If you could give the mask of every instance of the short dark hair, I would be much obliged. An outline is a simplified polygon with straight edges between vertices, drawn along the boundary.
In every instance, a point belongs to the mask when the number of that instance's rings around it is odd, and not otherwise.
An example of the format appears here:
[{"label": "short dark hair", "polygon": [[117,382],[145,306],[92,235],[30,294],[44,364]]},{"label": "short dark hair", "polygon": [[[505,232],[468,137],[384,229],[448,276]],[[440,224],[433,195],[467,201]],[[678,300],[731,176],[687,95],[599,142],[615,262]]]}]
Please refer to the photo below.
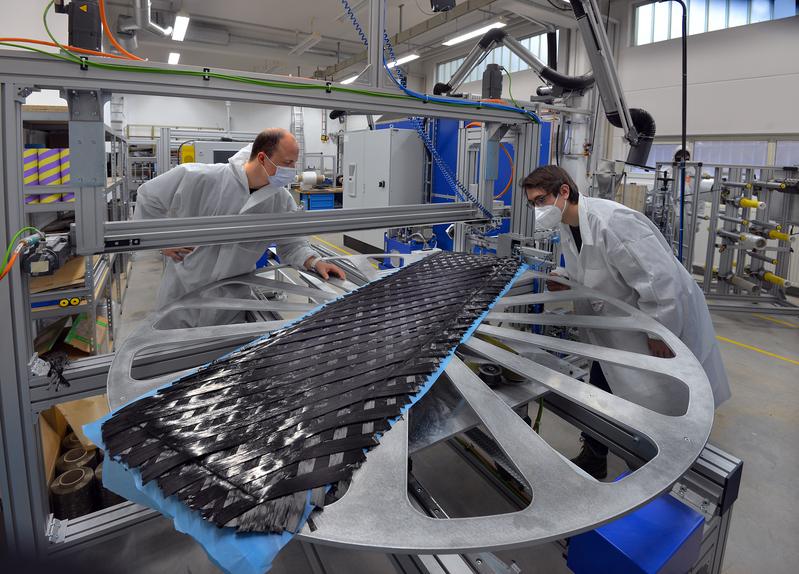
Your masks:
[{"label": "short dark hair", "polygon": [[558,166],[552,165],[540,166],[524,178],[520,185],[524,190],[531,189],[542,189],[549,194],[558,195],[560,189],[563,184],[569,185],[569,190],[568,201],[571,203],[578,203],[579,195],[579,191],[577,186],[573,180],[565,170]]},{"label": "short dark hair", "polygon": [[266,156],[271,158],[280,142],[289,132],[282,128],[268,128],[259,133],[252,145],[252,149],[250,157],[250,161],[255,160],[259,152],[264,152]]},{"label": "short dark hair", "polygon": [[675,153],[673,161],[675,163],[681,162],[683,159],[683,157],[686,162],[690,161],[691,156],[689,150],[678,149]]}]

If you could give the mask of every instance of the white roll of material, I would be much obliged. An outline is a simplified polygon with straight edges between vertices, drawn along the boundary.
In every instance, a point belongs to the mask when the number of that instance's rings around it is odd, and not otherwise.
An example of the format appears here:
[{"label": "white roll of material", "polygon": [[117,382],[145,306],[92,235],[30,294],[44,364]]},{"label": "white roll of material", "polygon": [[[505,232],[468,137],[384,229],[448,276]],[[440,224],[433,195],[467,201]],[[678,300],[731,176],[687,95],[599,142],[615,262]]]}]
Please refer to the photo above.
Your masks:
[{"label": "white roll of material", "polygon": [[314,171],[304,171],[301,175],[301,180],[300,182],[303,187],[312,187],[324,183],[324,176]]}]

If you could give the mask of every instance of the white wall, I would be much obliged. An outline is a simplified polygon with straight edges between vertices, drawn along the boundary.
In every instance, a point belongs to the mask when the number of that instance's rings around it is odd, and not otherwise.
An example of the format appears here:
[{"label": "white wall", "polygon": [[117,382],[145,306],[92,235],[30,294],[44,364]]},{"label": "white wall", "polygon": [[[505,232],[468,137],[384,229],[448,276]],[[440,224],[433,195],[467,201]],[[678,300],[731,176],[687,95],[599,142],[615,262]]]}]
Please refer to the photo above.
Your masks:
[{"label": "white wall", "polygon": [[[728,135],[799,134],[799,113],[795,110],[799,87],[799,16],[688,36],[688,135],[723,136]],[[619,74],[630,106],[644,108],[652,114],[657,123],[657,137],[679,136],[681,128],[681,41],[677,39],[640,46],[630,46],[632,10],[628,2],[616,2],[613,7],[615,16],[623,22],[622,35],[624,41],[618,59]],[[615,130],[615,148],[620,148],[620,130]]]},{"label": "white wall", "polygon": [[[23,2],[15,2],[12,10],[4,10],[0,23],[0,37],[18,37],[50,41],[42,22],[42,13],[50,0],[27,0]],[[51,10],[48,24],[53,35],[58,42],[66,44],[68,40],[67,19],[65,15],[56,14]],[[43,105],[66,105],[66,101],[60,98],[56,90],[45,90],[30,95],[26,100],[26,104]],[[59,48],[38,45],[34,45],[38,49],[50,52],[57,52]],[[17,49],[0,45],[0,49]]]},{"label": "white wall", "polygon": [[[224,101],[219,101],[181,98],[143,96],[130,94],[125,96],[125,116],[132,133],[141,133],[137,126],[157,126],[190,129],[225,130],[227,126],[227,111]],[[231,131],[255,133],[269,127],[290,127],[291,119],[291,108],[286,106],[262,105],[231,102]],[[329,111],[303,107],[306,150],[309,153],[335,154],[335,145],[331,142],[321,142],[322,112],[329,113]],[[328,120],[329,133],[337,132],[340,126],[339,122]]]}]

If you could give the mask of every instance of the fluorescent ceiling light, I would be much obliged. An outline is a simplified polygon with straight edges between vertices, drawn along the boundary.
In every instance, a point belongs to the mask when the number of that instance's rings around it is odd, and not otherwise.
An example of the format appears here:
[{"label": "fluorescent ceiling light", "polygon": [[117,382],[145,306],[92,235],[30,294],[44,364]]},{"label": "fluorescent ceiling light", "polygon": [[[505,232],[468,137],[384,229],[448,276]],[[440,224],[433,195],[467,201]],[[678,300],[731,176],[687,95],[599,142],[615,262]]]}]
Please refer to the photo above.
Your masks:
[{"label": "fluorescent ceiling light", "polygon": [[175,65],[179,64],[180,57],[180,53],[174,52],[170,52],[168,58],[168,64]]},{"label": "fluorescent ceiling light", "polygon": [[172,40],[181,42],[184,41],[187,29],[189,24],[190,18],[187,14],[183,12],[179,12],[176,16],[171,38]]},{"label": "fluorescent ceiling light", "polygon": [[396,62],[393,61],[387,64],[387,68],[393,68],[398,65],[401,65],[414,60],[418,59],[421,55],[413,53],[415,54],[410,54],[402,57],[396,60]]},{"label": "fluorescent ceiling light", "polygon": [[340,83],[345,85],[350,84],[357,80],[360,75],[361,74],[357,74],[353,76],[341,81]]},{"label": "fluorescent ceiling light", "polygon": [[452,46],[482,35],[492,29],[501,28],[506,26],[506,23],[502,22],[494,22],[494,23],[461,35],[444,42],[443,45],[448,46]]},{"label": "fluorescent ceiling light", "polygon": [[308,36],[301,42],[296,46],[289,51],[289,55],[300,55],[304,53],[313,47],[320,42],[322,38],[320,32],[314,32]]}]

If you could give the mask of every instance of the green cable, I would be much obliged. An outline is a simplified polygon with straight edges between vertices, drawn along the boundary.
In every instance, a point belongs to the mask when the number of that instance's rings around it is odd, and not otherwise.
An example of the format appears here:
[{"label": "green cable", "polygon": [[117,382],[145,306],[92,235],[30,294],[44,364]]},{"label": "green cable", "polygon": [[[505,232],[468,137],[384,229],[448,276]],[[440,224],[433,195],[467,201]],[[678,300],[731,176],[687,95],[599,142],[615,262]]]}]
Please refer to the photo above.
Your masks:
[{"label": "green cable", "polygon": [[8,42],[0,42],[0,45],[3,45],[36,52],[47,56],[52,57],[66,61],[70,63],[76,63],[71,58],[58,54],[51,52],[46,51],[42,49],[30,46],[24,45]]},{"label": "green cable", "polygon": [[42,15],[42,19],[46,32],[52,41],[54,43],[63,51],[70,55],[74,61],[79,62],[81,61],[79,57],[64,46],[60,43],[58,41],[51,32],[47,21],[47,17],[50,10],[54,4],[54,0],[51,0],[44,10]]},{"label": "green cable", "polygon": [[510,72],[503,66],[502,69],[505,73],[508,79],[508,90],[510,98],[514,105],[518,108],[520,108],[519,104],[518,104],[513,96],[512,91],[512,80]]},{"label": "green cable", "polygon": [[35,227],[26,226],[19,230],[13,237],[9,244],[4,256],[1,269],[5,269],[12,252],[17,241],[22,234],[27,231],[32,231],[36,233],[43,233]]},{"label": "green cable", "polygon": [[[305,84],[268,80],[263,80],[242,76],[190,70],[180,70],[130,65],[123,65],[95,62],[85,58],[80,58],[56,41],[47,29],[52,41],[73,57],[69,58],[41,50],[33,50],[49,56],[58,57],[63,60],[108,70],[128,72],[169,74],[218,79],[247,84],[278,88],[295,89],[324,90],[328,92],[338,91],[336,92],[410,101],[419,101],[419,99],[405,94],[384,93],[330,84],[323,85],[315,84]],[[436,102],[451,107],[463,107],[461,102]],[[53,4],[54,0],[52,0],[45,10],[45,16]],[[521,108],[518,113],[527,114]],[[15,47],[28,48],[23,46]]]},{"label": "green cable", "polygon": [[535,433],[540,434],[540,425],[543,413],[544,402],[542,397],[538,401],[539,405],[538,410],[536,418],[532,427]]}]

